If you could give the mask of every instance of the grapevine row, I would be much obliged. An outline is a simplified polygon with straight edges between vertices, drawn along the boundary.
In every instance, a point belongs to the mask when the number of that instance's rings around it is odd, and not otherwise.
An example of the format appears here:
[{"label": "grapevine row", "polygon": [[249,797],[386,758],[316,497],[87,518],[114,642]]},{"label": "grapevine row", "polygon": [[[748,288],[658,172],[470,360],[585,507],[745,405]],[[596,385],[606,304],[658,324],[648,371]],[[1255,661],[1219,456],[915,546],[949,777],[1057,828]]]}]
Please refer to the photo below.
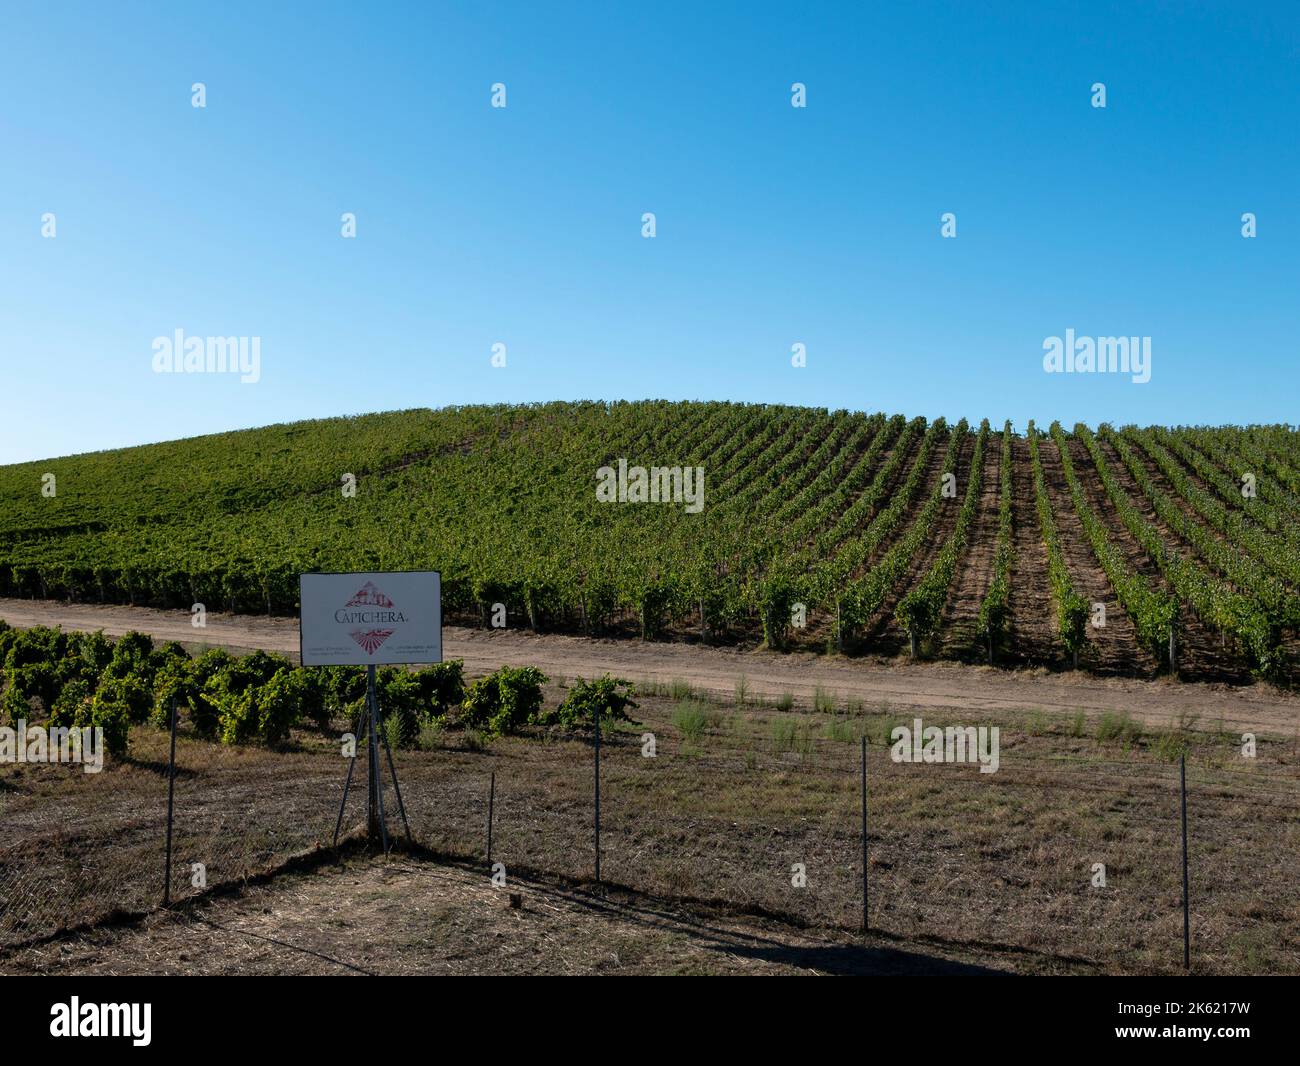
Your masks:
[{"label": "grapevine row", "polygon": [[[951,474],[955,477],[961,445],[968,433],[968,424],[964,418],[949,436],[940,479],[933,488],[925,505],[906,532],[886,550],[864,577],[850,583],[841,596],[837,629],[841,641],[843,632],[850,632],[864,624],[880,610],[886,598],[905,572],[917,550],[930,538],[933,525],[944,502],[943,489],[944,475]],[[907,505],[900,494],[881,517],[892,512],[891,524],[900,521]]]},{"label": "grapevine row", "polygon": [[989,659],[992,663],[995,648],[1003,638],[1010,612],[1009,607],[1011,572],[1014,562],[1014,554],[1012,442],[1013,435],[1011,421],[1007,420],[1001,433],[1001,458],[999,469],[998,527],[993,556],[993,569],[989,587],[981,603],[977,623],[977,633],[988,641]]},{"label": "grapevine row", "polygon": [[1057,636],[1077,664],[1078,653],[1085,641],[1085,628],[1088,616],[1088,602],[1077,591],[1064,559],[1060,538],[1048,494],[1039,447],[1039,435],[1031,419],[1027,431],[1035,493],[1036,512],[1048,559],[1049,580],[1055,612]]},{"label": "grapevine row", "polygon": [[964,551],[978,512],[983,485],[983,457],[989,434],[989,423],[985,418],[976,437],[966,492],[955,528],[944,543],[931,567],[914,588],[901,598],[895,609],[895,616],[899,624],[909,636],[913,657],[917,654],[918,642],[928,639],[936,632],[958,560]]}]

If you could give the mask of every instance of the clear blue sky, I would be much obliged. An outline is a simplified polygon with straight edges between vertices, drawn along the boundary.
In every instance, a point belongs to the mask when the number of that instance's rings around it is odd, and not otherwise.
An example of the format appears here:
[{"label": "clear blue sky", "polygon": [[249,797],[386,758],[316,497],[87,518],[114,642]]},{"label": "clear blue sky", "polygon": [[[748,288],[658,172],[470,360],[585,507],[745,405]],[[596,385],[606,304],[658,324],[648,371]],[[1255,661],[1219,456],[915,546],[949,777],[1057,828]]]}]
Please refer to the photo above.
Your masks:
[{"label": "clear blue sky", "polygon": [[[1296,421],[1300,325],[1300,22],[1296,5],[1044,5],[614,4],[43,4],[6,4],[0,45],[0,461],[15,461],[307,417],[449,403],[584,398],[723,398],[990,419],[1185,423]],[[1150,335],[1152,381],[1044,374],[1042,340],[1071,328],[1089,335]],[[260,336],[261,382],[152,373],[152,339],[182,328],[187,334]],[[343,211],[358,216],[356,240],[338,236]],[[958,238],[940,238],[940,214],[957,214]],[[1240,216],[1257,213],[1259,237],[1242,239]],[[794,81],[807,84],[807,109],[789,106]],[[490,107],[492,83],[506,83],[508,108]],[[656,213],[658,237],[642,239],[641,214]],[[808,367],[789,366],[793,343],[807,344]],[[192,108],[190,85],[206,83],[207,108]],[[496,341],[507,344],[508,367],[488,365]],[[1106,83],[1107,108],[1092,108],[1090,86]],[[43,213],[57,215],[57,238],[41,237]]]}]

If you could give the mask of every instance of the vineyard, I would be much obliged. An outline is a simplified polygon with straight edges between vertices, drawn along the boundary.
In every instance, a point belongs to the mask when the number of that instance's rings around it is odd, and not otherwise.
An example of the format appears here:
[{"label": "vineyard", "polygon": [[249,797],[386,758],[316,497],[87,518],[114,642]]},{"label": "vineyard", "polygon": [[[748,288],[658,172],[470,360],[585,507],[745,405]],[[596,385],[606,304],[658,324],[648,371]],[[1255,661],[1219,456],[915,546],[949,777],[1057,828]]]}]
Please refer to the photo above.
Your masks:
[{"label": "vineyard", "polygon": [[[1189,428],[991,426],[788,406],[650,401],[459,407],[306,422],[0,468],[0,596],[276,614],[295,613],[301,571],[439,569],[448,623],[467,625],[505,625],[594,636],[701,641],[855,655],[939,657],[1009,666],[1034,664],[1114,674],[1290,684],[1300,642],[1300,437],[1288,426]],[[665,492],[661,502],[607,503],[596,493],[599,469],[629,467],[703,468],[703,506],[697,512]]]}]

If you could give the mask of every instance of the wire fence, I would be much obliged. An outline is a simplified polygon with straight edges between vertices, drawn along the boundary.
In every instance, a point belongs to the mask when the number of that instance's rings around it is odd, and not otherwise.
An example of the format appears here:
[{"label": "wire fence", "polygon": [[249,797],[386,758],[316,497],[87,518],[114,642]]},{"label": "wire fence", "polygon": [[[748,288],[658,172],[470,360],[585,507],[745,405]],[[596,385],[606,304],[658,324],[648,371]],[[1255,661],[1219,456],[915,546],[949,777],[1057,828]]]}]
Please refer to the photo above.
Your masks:
[{"label": "wire fence", "polygon": [[[503,739],[479,751],[446,736],[442,748],[394,752],[413,841],[429,850],[480,868],[507,888],[521,875],[546,875],[596,887],[598,852],[600,882],[670,900],[735,908],[852,935],[864,925],[895,936],[1037,956],[1036,966],[1150,972],[1182,968],[1183,929],[1179,762],[1079,750],[1048,758],[1004,743],[996,774],[968,765],[895,763],[885,743],[866,744],[866,870],[864,875],[862,730],[834,738],[771,731],[770,717],[739,710],[701,728],[660,723],[604,732],[597,776],[592,732]],[[265,873],[299,856],[330,849],[348,763],[337,742],[313,734],[286,751],[209,744],[181,729],[175,756],[171,880],[165,880],[168,780],[168,734],[142,726],[132,734],[132,759],[94,775],[66,766],[25,766],[0,778],[0,945],[13,946],[122,912],[143,912]],[[1293,766],[1252,767],[1249,760],[1192,759],[1187,768],[1192,965],[1203,972],[1300,972],[1296,878],[1300,864],[1300,785]],[[341,822],[345,839],[366,830],[365,752],[362,748]],[[390,784],[388,832],[400,840],[402,828]]]}]

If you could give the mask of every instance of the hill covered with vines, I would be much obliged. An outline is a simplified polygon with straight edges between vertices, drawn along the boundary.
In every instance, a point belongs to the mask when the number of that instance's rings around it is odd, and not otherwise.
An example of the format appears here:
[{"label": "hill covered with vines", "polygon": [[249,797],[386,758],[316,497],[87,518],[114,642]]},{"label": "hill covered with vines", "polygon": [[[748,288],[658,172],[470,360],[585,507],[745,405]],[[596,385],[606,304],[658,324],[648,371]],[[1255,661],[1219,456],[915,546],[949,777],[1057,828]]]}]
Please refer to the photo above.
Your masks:
[{"label": "hill covered with vines", "polygon": [[567,632],[798,646],[852,654],[900,652],[1011,663],[1045,662],[1141,676],[1174,669],[1182,676],[1289,679],[1300,618],[1300,441],[1292,428],[1014,427],[774,405],[649,401],[458,407],[312,421],[0,467],[0,595],[292,614],[303,570],[440,569],[448,621],[490,625],[494,604],[504,605],[506,625]]}]

